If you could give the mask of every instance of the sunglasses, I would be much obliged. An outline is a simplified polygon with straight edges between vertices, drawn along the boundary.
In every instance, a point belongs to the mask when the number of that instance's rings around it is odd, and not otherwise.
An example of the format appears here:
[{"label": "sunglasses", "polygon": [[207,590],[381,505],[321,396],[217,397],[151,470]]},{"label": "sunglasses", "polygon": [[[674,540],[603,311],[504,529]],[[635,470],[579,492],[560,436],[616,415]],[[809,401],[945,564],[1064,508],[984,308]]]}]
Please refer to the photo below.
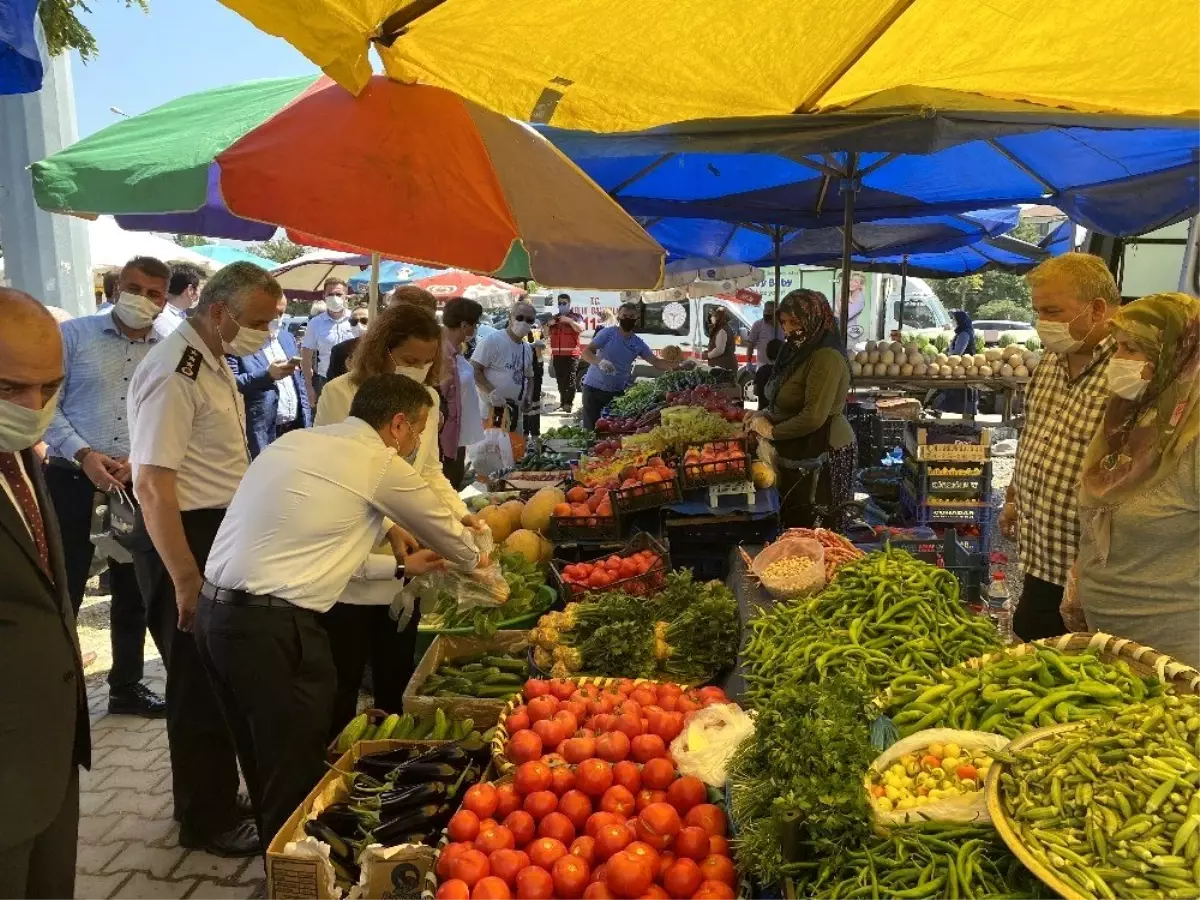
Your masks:
[{"label": "sunglasses", "polygon": [[532,323],[536,320],[534,316],[515,315],[513,318],[515,322],[521,322]]},{"label": "sunglasses", "polygon": [[352,324],[367,325],[369,320],[368,317],[356,317],[351,319]]}]

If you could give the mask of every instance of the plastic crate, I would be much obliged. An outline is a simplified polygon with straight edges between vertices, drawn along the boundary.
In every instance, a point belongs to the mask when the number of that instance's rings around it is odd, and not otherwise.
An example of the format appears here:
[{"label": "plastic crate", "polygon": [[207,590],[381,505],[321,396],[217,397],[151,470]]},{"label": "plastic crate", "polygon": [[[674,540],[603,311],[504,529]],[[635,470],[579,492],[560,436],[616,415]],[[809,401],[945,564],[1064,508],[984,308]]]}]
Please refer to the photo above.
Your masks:
[{"label": "plastic crate", "polygon": [[678,502],[683,497],[678,478],[612,490],[609,495],[617,518],[621,519],[638,512]]},{"label": "plastic crate", "polygon": [[[551,561],[549,569],[550,579],[565,602],[574,602],[590,591],[620,591],[637,596],[645,596],[659,589],[665,581],[665,575],[671,568],[671,560],[668,547],[646,533],[639,533],[622,547],[614,549],[594,548],[596,552],[582,551],[580,559],[570,560],[556,558]],[[655,565],[645,573],[613,581],[602,587],[591,587],[586,585],[569,583],[563,579],[562,572],[566,566],[583,561],[589,561],[614,554],[624,558],[648,549],[654,551],[659,558]]]},{"label": "plastic crate", "polygon": [[615,516],[603,516],[552,516],[550,520],[549,537],[554,543],[577,542],[597,542],[619,540],[622,534],[621,521]]},{"label": "plastic crate", "polygon": [[690,443],[685,451],[684,457],[693,450],[701,452],[708,448],[718,452],[734,451],[741,454],[741,459],[686,463],[681,459],[678,469],[681,486],[685,490],[705,487],[712,484],[736,481],[747,481],[751,479],[750,468],[752,461],[745,438],[734,438],[726,440]]},{"label": "plastic crate", "polygon": [[959,503],[932,503],[924,502],[929,498],[919,498],[910,493],[907,482],[901,489],[901,503],[909,520],[918,525],[965,524],[986,525],[993,521],[995,510],[987,504],[987,500],[963,500]]},{"label": "plastic crate", "polygon": [[930,540],[888,540],[892,548],[904,550],[920,560],[952,572],[960,583],[960,599],[969,604],[978,604],[987,583],[990,571],[989,555],[985,549],[977,549],[971,545],[986,538],[982,534],[980,538],[962,538],[952,529],[948,529],[940,539]]},{"label": "plastic crate", "polygon": [[903,446],[906,453],[922,461],[970,461],[981,462],[990,458],[991,429],[957,423],[920,423],[908,422],[905,430]]},{"label": "plastic crate", "polygon": [[[904,467],[906,487],[910,495],[918,499],[930,497],[955,497],[987,499],[991,491],[992,473],[990,462],[964,462],[920,461],[910,456],[906,458]],[[957,474],[971,471],[976,474]]]}]

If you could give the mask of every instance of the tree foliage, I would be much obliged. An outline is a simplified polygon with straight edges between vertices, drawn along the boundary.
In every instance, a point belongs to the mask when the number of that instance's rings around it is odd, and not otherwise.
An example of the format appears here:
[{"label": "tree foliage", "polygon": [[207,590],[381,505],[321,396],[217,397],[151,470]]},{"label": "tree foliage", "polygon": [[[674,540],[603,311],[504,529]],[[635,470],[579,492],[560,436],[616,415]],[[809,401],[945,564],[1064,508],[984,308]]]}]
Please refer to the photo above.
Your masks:
[{"label": "tree foliage", "polygon": [[1007,320],[1031,323],[1034,319],[1033,311],[1030,306],[1017,303],[1010,300],[1004,299],[1000,300],[991,300],[982,304],[976,308],[973,314],[973,318],[985,320]]},{"label": "tree foliage", "polygon": [[284,237],[280,237],[260,243],[249,248],[249,251],[263,257],[282,264],[304,255],[305,249],[301,246]]},{"label": "tree foliage", "polygon": [[[98,55],[98,47],[90,30],[79,18],[79,13],[91,14],[92,9],[85,0],[40,0],[39,14],[45,35],[47,49],[51,57],[72,49],[78,51],[85,64]],[[149,13],[149,0],[122,0],[126,8],[136,8]]]},{"label": "tree foliage", "polygon": [[[967,310],[974,318],[1000,318],[1032,321],[1031,295],[1024,276],[995,271],[981,273],[957,278],[929,280],[930,286],[947,308]],[[1036,226],[1030,223],[1020,223],[1009,236],[1035,244],[1041,239]],[[995,310],[1003,311],[1003,316]]]},{"label": "tree foliage", "polygon": [[189,248],[208,245],[212,242],[202,236],[186,234],[176,234],[173,241],[181,247]]}]

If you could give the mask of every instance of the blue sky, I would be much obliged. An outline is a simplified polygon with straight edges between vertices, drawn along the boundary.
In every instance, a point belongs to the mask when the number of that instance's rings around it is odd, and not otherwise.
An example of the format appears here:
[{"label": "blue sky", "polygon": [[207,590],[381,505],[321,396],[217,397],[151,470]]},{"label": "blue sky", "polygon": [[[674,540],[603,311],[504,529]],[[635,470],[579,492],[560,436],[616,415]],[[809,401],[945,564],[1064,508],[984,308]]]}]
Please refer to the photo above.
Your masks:
[{"label": "blue sky", "polygon": [[126,9],[122,0],[93,0],[91,14],[79,14],[95,35],[100,55],[85,66],[75,57],[72,64],[80,138],[88,135],[118,120],[109,107],[115,106],[132,116],[182,95],[212,87],[260,78],[302,75],[315,71],[315,67],[283,40],[264,34],[216,0],[151,0],[149,15],[135,8]]}]

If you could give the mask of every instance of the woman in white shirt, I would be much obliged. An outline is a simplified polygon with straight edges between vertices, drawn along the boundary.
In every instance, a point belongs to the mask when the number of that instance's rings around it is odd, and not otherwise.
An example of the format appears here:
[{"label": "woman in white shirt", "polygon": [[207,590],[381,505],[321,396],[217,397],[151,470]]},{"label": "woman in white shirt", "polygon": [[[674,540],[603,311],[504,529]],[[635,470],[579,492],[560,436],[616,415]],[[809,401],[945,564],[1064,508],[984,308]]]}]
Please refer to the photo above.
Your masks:
[{"label": "woman in white shirt", "polygon": [[[442,472],[439,444],[439,399],[435,386],[440,382],[442,361],[441,330],[432,311],[414,303],[393,304],[375,319],[361,339],[350,361],[350,372],[325,384],[318,404],[315,426],[339,423],[346,418],[359,384],[374,374],[400,373],[426,385],[433,403],[417,452],[410,462],[442,502],[466,527],[486,528],[478,517],[472,516]],[[390,712],[401,712],[401,697],[413,670],[419,610],[415,610],[404,632],[398,632],[388,610],[396,592],[394,585],[379,586],[356,583],[347,588],[333,608],[323,616],[339,678],[330,733],[335,735],[356,712],[358,690],[368,657],[372,666],[375,706]]]}]

